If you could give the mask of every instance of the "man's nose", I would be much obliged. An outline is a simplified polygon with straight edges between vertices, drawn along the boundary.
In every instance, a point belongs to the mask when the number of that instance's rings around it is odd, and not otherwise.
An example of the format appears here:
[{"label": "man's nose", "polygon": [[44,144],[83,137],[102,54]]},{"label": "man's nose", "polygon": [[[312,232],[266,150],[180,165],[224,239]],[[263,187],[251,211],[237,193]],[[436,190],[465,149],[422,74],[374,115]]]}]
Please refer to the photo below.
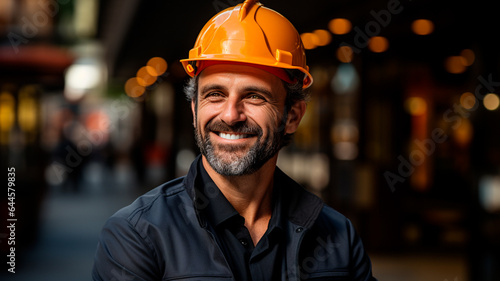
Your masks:
[{"label": "man's nose", "polygon": [[244,105],[241,100],[240,100],[236,98],[229,98],[226,102],[224,106],[223,110],[221,113],[221,120],[227,124],[228,125],[233,125],[239,122],[245,121],[246,120],[246,116],[244,112]]}]

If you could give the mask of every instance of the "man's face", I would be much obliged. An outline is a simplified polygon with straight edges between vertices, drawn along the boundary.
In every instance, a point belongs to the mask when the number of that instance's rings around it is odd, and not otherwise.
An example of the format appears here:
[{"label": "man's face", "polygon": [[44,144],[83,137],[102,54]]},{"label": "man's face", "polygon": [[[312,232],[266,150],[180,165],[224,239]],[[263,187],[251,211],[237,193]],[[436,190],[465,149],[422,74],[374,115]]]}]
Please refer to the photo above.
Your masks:
[{"label": "man's face", "polygon": [[203,70],[199,77],[197,104],[192,103],[196,138],[198,146],[212,168],[221,175],[232,176],[252,174],[256,171],[270,159],[276,156],[282,145],[283,136],[292,129],[288,125],[288,115],[285,111],[285,105],[286,91],[280,79],[266,71],[248,66],[222,65],[214,65]]}]

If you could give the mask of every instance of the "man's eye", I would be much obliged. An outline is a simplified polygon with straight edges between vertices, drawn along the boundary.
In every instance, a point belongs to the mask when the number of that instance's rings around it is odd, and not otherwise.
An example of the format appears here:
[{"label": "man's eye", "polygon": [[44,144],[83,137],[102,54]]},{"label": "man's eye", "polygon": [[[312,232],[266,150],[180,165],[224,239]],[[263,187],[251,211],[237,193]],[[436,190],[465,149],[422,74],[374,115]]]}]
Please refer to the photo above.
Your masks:
[{"label": "man's eye", "polygon": [[247,97],[250,99],[257,100],[263,100],[265,99],[261,96],[257,94],[251,94]]},{"label": "man's eye", "polygon": [[219,92],[211,92],[209,93],[204,97],[209,98],[215,98],[222,97],[222,94]]}]

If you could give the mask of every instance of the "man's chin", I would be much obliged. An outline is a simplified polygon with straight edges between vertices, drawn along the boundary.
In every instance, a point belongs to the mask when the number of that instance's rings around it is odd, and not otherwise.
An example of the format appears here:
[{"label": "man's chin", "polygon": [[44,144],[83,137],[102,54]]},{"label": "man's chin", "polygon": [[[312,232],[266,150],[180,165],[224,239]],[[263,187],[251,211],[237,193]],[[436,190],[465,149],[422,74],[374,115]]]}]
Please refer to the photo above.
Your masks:
[{"label": "man's chin", "polygon": [[219,155],[226,154],[236,154],[240,157],[244,156],[245,155],[249,152],[250,148],[245,144],[230,144],[232,145],[226,144],[216,144],[218,145],[214,145],[215,149],[215,154],[221,154]]},{"label": "man's chin", "polygon": [[218,173],[225,176],[236,176],[244,174],[248,167],[243,163],[245,162],[242,157],[237,156],[233,153],[224,153],[222,154],[217,154],[207,155],[206,158],[211,167]]},{"label": "man's chin", "polygon": [[240,159],[245,158],[248,154],[248,150],[245,149],[244,151],[240,150],[231,149],[227,150],[223,149],[217,149],[213,154],[214,158],[223,163],[231,164],[231,163],[239,160]]}]

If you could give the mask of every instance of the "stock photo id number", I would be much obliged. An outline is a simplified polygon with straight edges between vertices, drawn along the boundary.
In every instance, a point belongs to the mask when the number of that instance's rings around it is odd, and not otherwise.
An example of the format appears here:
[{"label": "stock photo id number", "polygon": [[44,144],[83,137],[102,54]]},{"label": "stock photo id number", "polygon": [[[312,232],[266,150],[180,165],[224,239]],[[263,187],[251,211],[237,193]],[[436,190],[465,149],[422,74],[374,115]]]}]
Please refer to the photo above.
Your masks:
[{"label": "stock photo id number", "polygon": [[8,270],[11,273],[15,273],[16,261],[16,224],[17,220],[16,215],[16,207],[15,203],[16,197],[16,175],[14,166],[7,168],[7,209],[8,213],[6,221],[6,227],[8,231],[7,239],[7,243],[9,247],[8,252],[7,258]]}]

